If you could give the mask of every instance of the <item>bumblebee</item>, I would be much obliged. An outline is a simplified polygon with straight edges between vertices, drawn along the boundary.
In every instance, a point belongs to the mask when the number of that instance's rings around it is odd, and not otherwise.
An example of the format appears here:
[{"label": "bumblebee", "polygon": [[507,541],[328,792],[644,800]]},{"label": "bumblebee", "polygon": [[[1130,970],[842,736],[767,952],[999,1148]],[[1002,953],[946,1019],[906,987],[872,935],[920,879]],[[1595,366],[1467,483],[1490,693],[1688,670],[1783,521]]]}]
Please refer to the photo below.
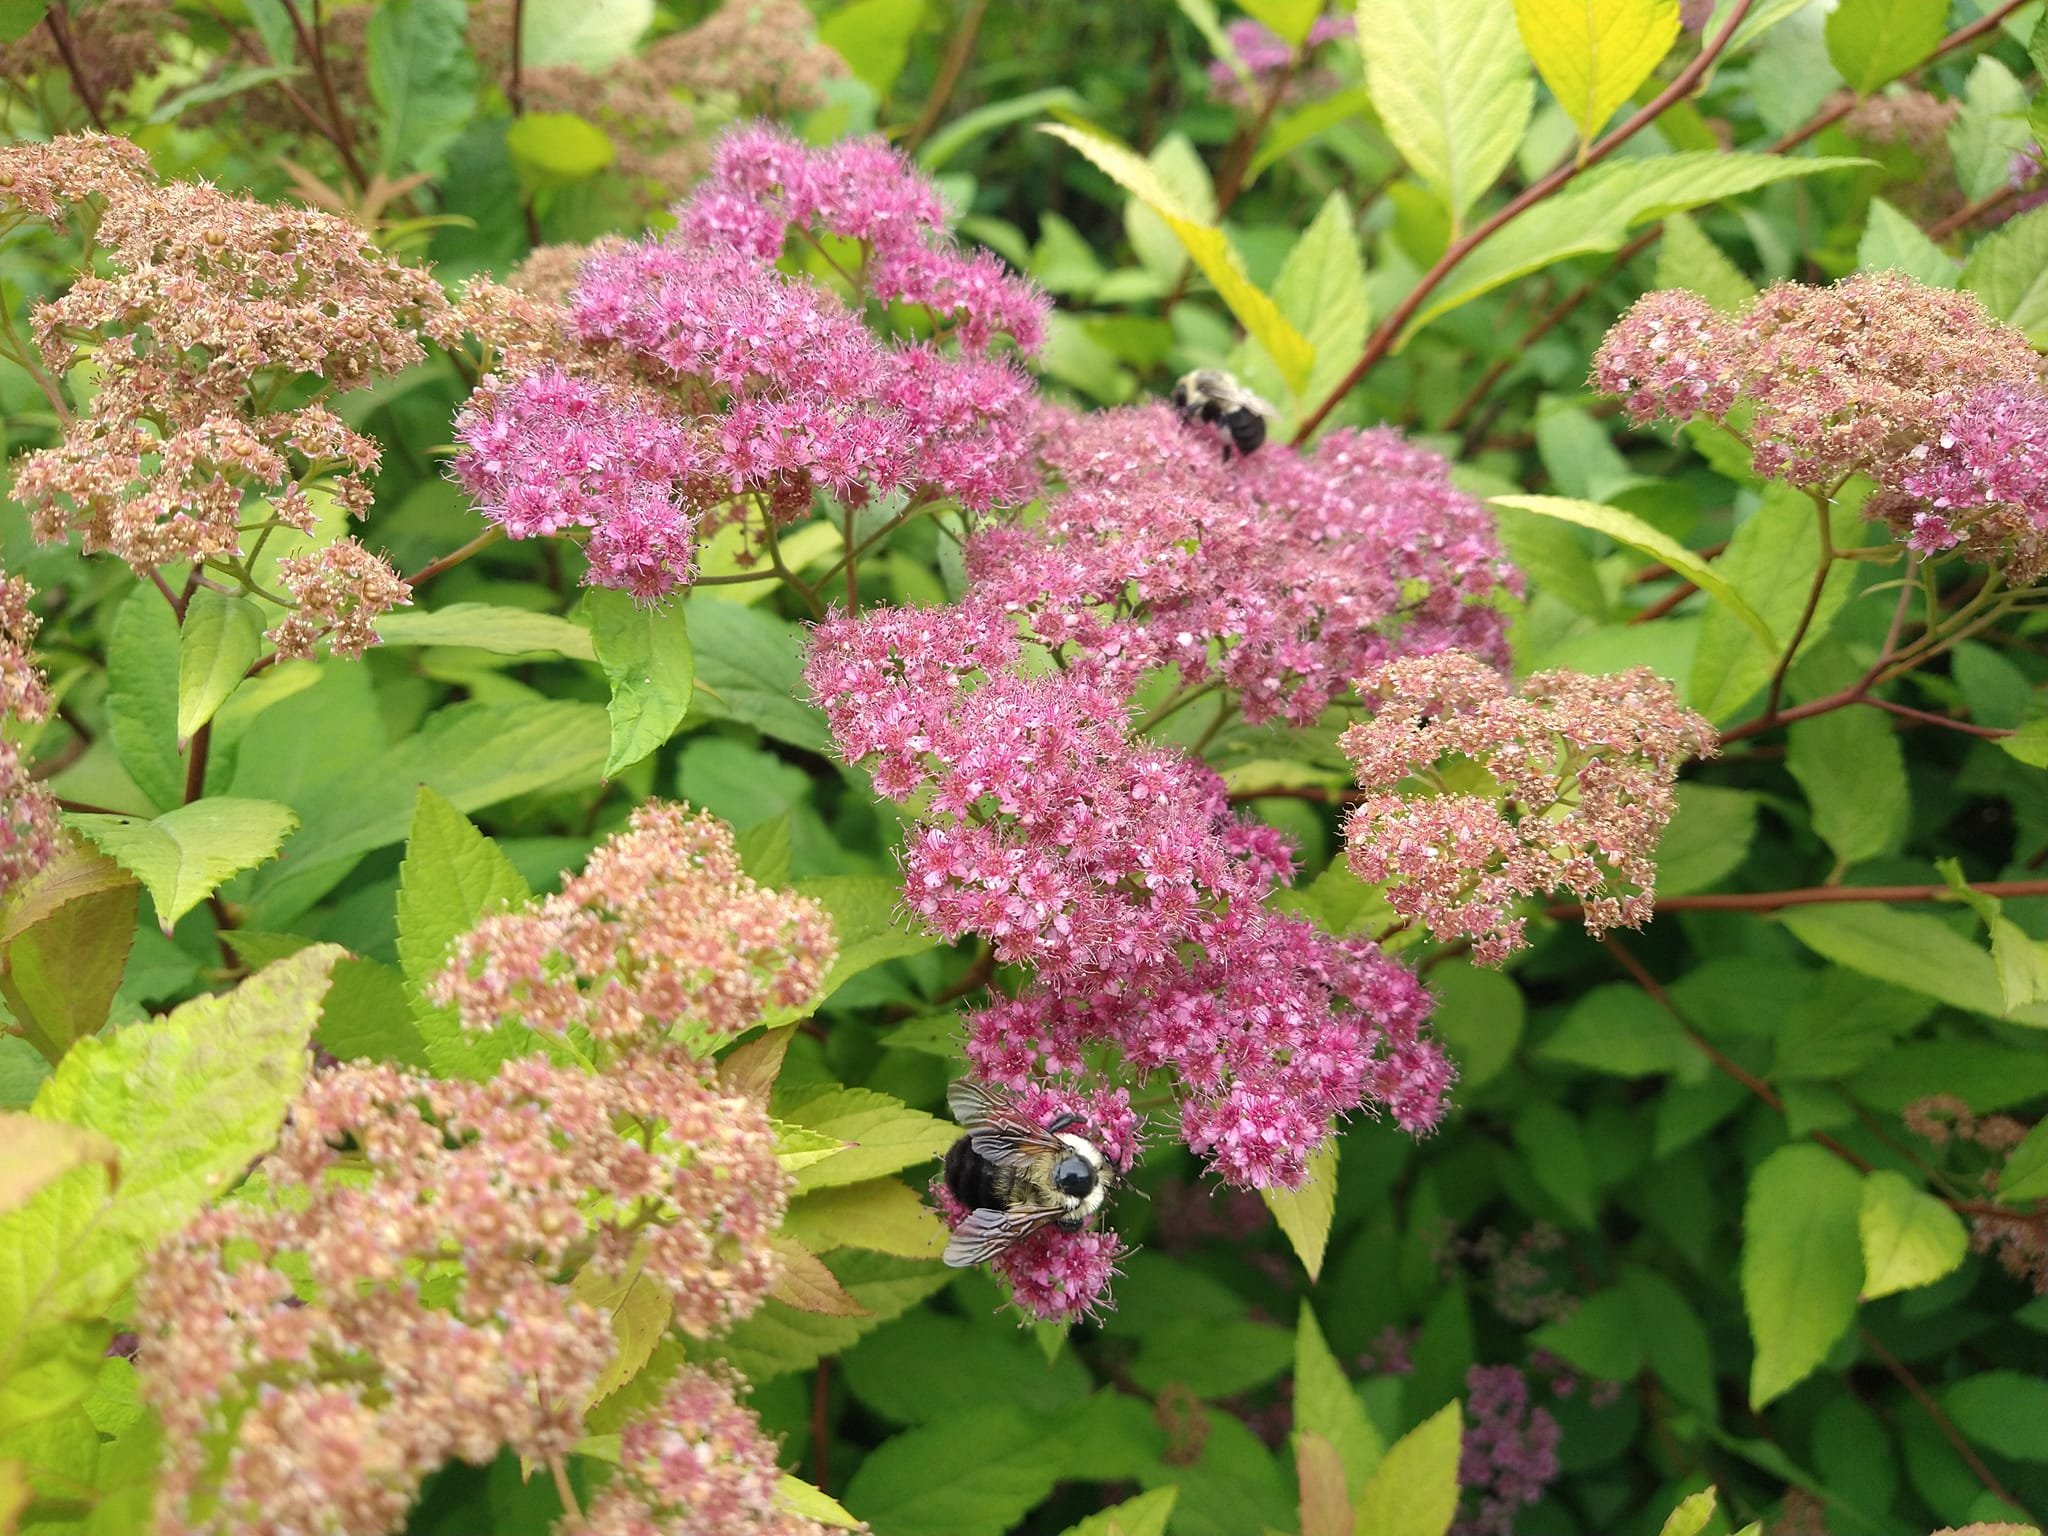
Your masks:
[{"label": "bumblebee", "polygon": [[1224,460],[1230,459],[1233,445],[1239,456],[1249,456],[1265,442],[1269,422],[1278,414],[1271,405],[1244,387],[1234,376],[1220,370],[1202,369],[1185,374],[1173,387],[1171,402],[1185,423],[1201,422],[1222,427],[1228,439],[1223,451]]},{"label": "bumblebee", "polygon": [[1076,1232],[1101,1209],[1115,1177],[1102,1151],[1072,1129],[1082,1123],[1078,1116],[1062,1116],[1044,1126],[978,1083],[963,1079],[948,1086],[950,1112],[966,1131],[945,1154],[943,1171],[946,1187],[969,1212],[952,1235],[942,1259],[951,1267],[968,1267],[986,1262],[1048,1223]]}]

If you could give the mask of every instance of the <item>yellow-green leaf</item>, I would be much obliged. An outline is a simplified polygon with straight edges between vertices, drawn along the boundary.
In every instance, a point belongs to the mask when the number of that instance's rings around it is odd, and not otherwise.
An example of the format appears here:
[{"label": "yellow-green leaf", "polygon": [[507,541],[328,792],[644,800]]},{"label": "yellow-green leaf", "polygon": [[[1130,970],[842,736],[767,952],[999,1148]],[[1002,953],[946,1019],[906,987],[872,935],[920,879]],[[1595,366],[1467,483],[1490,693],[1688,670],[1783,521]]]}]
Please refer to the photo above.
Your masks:
[{"label": "yellow-green leaf", "polygon": [[1349,1505],[1344,1466],[1335,1446],[1318,1434],[1297,1432],[1294,1445],[1299,1501],[1299,1517],[1302,1536],[1352,1536],[1354,1515]]},{"label": "yellow-green leaf", "polygon": [[1513,0],[1517,24],[1537,70],[1585,141],[1590,141],[1667,54],[1679,33],[1680,19],[1678,0]]},{"label": "yellow-green leaf", "polygon": [[829,1495],[812,1485],[787,1473],[780,1475],[777,1499],[782,1508],[799,1517],[839,1529],[854,1529],[860,1522]]},{"label": "yellow-green leaf", "polygon": [[778,1235],[771,1239],[771,1245],[781,1259],[782,1267],[770,1292],[771,1299],[802,1312],[841,1317],[867,1317],[869,1310],[847,1293],[838,1280],[817,1256],[790,1237]]},{"label": "yellow-green leaf", "polygon": [[261,611],[249,600],[203,587],[194,590],[180,629],[177,734],[181,742],[188,739],[216,713],[243,680],[261,652],[263,621]]},{"label": "yellow-green leaf", "polygon": [[1332,1136],[1308,1160],[1308,1177],[1298,1190],[1261,1189],[1260,1194],[1299,1257],[1311,1283],[1319,1278],[1334,1215],[1338,1170],[1336,1141]]},{"label": "yellow-green leaf", "polygon": [[1664,1523],[1659,1536],[1698,1536],[1714,1512],[1717,1495],[1713,1486],[1687,1497],[1678,1505]]},{"label": "yellow-green leaf", "polygon": [[1088,1516],[1068,1529],[1063,1536],[1163,1536],[1179,1495],[1179,1485],[1168,1485],[1149,1491]]},{"label": "yellow-green leaf", "polygon": [[274,858],[284,838],[300,824],[291,808],[268,800],[216,797],[182,805],[153,819],[111,814],[85,814],[69,817],[70,823],[143,883],[154,900],[160,925],[167,935],[180,918],[216,890],[229,877]]},{"label": "yellow-green leaf", "polygon": [[1865,1176],[1858,1219],[1865,1275],[1861,1295],[1868,1300],[1931,1284],[1958,1268],[1966,1255],[1969,1236],[1960,1218],[1942,1201],[1920,1189],[1894,1170],[1876,1170]]},{"label": "yellow-green leaf", "polygon": [[73,1168],[92,1161],[105,1165],[110,1186],[118,1180],[119,1150],[110,1139],[92,1130],[19,1113],[0,1114],[0,1141],[7,1149],[6,1161],[0,1165],[0,1214],[22,1206],[38,1191]]},{"label": "yellow-green leaf", "polygon": [[783,1228],[816,1253],[846,1246],[915,1259],[936,1258],[943,1250],[948,1233],[938,1215],[910,1186],[892,1177],[815,1190],[791,1200]]},{"label": "yellow-green leaf", "polygon": [[846,1142],[845,1150],[804,1168],[798,1175],[797,1191],[857,1183],[938,1158],[957,1137],[959,1128],[879,1092],[865,1089],[832,1087],[783,1110],[783,1117],[798,1126]]},{"label": "yellow-green leaf", "polygon": [[1444,1536],[1456,1514],[1459,1493],[1458,1474],[1462,1435],[1460,1405],[1454,1400],[1391,1446],[1357,1500],[1355,1530],[1375,1536]]},{"label": "yellow-green leaf", "polygon": [[1241,259],[1221,229],[1205,220],[1170,189],[1154,167],[1122,143],[1098,132],[1054,124],[1041,126],[1041,131],[1063,140],[1156,214],[1169,228],[1245,330],[1265,348],[1293,392],[1305,390],[1314,359],[1314,348],[1271,299],[1252,282]]},{"label": "yellow-green leaf", "polygon": [[673,1309],[671,1294],[661,1284],[639,1272],[624,1280],[587,1266],[574,1277],[570,1288],[579,1300],[610,1313],[616,1353],[592,1387],[589,1402],[599,1402],[632,1380],[647,1364],[668,1327]]},{"label": "yellow-green leaf", "polygon": [[1658,561],[1724,604],[1769,650],[1779,649],[1779,641],[1763,619],[1726,580],[1712,570],[1700,556],[1632,514],[1615,507],[1566,498],[1534,494],[1490,498],[1490,504],[1525,511],[1592,529]]}]

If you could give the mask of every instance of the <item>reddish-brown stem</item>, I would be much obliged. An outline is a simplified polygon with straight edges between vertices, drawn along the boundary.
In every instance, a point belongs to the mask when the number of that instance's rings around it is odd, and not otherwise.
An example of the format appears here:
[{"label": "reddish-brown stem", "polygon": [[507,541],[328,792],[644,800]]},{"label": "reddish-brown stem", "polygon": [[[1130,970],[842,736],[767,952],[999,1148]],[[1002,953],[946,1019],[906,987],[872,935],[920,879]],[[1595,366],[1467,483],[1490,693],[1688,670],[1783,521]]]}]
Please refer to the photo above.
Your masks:
[{"label": "reddish-brown stem", "polygon": [[1817,612],[1835,557],[1828,524],[1829,510],[1827,499],[1817,493],[1812,496],[1818,521],[1819,558],[1806,602],[1789,641],[1771,676],[1764,714],[1774,718],[1778,713],[1786,678]]},{"label": "reddish-brown stem", "polygon": [[462,563],[499,540],[503,535],[503,529],[495,524],[459,548],[429,563],[403,579],[408,585],[414,588],[453,567]]},{"label": "reddish-brown stem", "polygon": [[94,127],[102,132],[108,131],[103,102],[97,90],[83,68],[64,3],[60,0],[45,11],[44,18],[75,89]]},{"label": "reddish-brown stem", "polygon": [[1904,718],[1987,739],[2001,739],[2014,734],[2013,730],[1983,726],[1922,710],[1866,694],[1855,701]]},{"label": "reddish-brown stem", "polygon": [[1514,349],[1494,362],[1442,423],[1442,431],[1458,431],[1484,401],[1501,377],[1526,354],[1528,348],[1548,334],[1597,288],[1601,279],[1597,277],[1588,280],[1559,302],[1549,307],[1523,335]]},{"label": "reddish-brown stem", "polygon": [[[1766,912],[1794,906],[1874,902],[1920,902],[1952,899],[1955,893],[1950,885],[1851,886],[1827,886],[1744,893],[1710,893],[1659,898],[1656,905],[1659,912],[1690,910],[1729,910]],[[1997,897],[2048,896],[2048,879],[1972,883],[1972,889]],[[1579,903],[1558,903],[1545,908],[1545,916],[1556,919],[1576,919],[1585,911]]]},{"label": "reddish-brown stem", "polygon": [[1306,58],[1305,50],[1295,54],[1275,79],[1254,121],[1234,138],[1218,175],[1216,197],[1218,220],[1227,211],[1242,191],[1252,160],[1278,106]]},{"label": "reddish-brown stem", "polygon": [[370,179],[358,157],[353,134],[341,105],[326,55],[318,0],[313,0],[313,23],[310,29],[301,14],[296,0],[280,0],[299,45],[308,55],[325,110],[329,140],[336,150],[352,183],[359,193],[369,187]]},{"label": "reddish-brown stem", "polygon": [[930,94],[900,145],[904,153],[912,154],[932,132],[946,109],[971,58],[989,6],[988,0],[973,0],[951,41]]},{"label": "reddish-brown stem", "polygon": [[[313,105],[286,80],[272,82],[279,92],[305,120],[315,133],[331,142],[334,136],[334,129]],[[280,65],[286,61],[269,58],[251,43],[245,30],[224,15],[215,0],[204,0],[210,13],[221,23],[234,44],[257,66]]]},{"label": "reddish-brown stem", "polygon": [[186,605],[184,599],[170,588],[159,570],[152,567],[148,573],[151,580],[167,601],[178,619],[182,623]]},{"label": "reddish-brown stem", "polygon": [[1628,625],[1639,625],[1651,622],[1666,615],[1699,590],[1695,585],[1689,582],[1681,582],[1675,589],[1633,615],[1626,621]]},{"label": "reddish-brown stem", "polygon": [[190,741],[183,798],[183,803],[190,804],[203,797],[210,748],[211,726],[210,720],[195,732]]},{"label": "reddish-brown stem", "polygon": [[1383,323],[1372,333],[1360,358],[1331,392],[1303,422],[1293,438],[1297,445],[1304,443],[1345,395],[1390,351],[1427,299],[1469,254],[1524,211],[1542,201],[1609,156],[1692,91],[1746,17],[1754,0],[1736,0],[1722,28],[1657,96],[1576,159],[1562,164],[1524,189],[1493,214],[1451,244]]},{"label": "reddish-brown stem", "polygon": [[2008,182],[1984,197],[1971,202],[1930,226],[1927,231],[1929,238],[1937,242],[1966,227],[1978,219],[2001,208],[2020,194],[2022,187]]},{"label": "reddish-brown stem", "polygon": [[1927,1414],[1944,1437],[1985,1489],[2015,1509],[2024,1508],[2010,1491],[2003,1486],[1957,1429],[1940,1406],[1908,1368],[1887,1349],[1868,1328],[1859,1328],[1860,1341],[1907,1391]]}]

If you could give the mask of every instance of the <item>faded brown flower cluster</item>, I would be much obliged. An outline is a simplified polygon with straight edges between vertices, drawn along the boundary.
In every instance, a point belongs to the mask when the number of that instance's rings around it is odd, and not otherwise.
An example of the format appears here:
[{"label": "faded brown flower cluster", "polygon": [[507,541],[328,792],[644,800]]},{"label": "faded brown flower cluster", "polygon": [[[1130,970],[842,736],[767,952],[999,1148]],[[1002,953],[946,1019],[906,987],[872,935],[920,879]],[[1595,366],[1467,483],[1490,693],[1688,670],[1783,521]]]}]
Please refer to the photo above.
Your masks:
[{"label": "faded brown flower cluster", "polygon": [[[32,313],[35,342],[50,381],[89,363],[98,384],[88,403],[66,417],[61,442],[21,458],[12,491],[43,541],[79,536],[86,552],[110,551],[142,573],[190,559],[245,581],[253,543],[277,528],[316,532],[321,497],[356,518],[367,514],[380,453],[374,440],[348,427],[327,403],[332,397],[395,375],[424,358],[423,336],[452,341],[458,325],[435,279],[384,256],[357,225],[329,214],[267,206],[198,182],[157,182],[139,151],[122,141],[90,135],[0,150],[0,212],[56,219],[90,197],[97,210],[87,251],[71,288]],[[405,598],[406,588],[379,558],[344,540],[304,555],[287,582],[311,597],[273,636],[288,654],[304,654],[325,634],[351,652],[371,640],[375,615]]]},{"label": "faded brown flower cluster", "polygon": [[[1907,1129],[1939,1149],[1970,1147],[1987,1156],[1977,1175],[1986,1191],[1996,1194],[2006,1160],[2029,1132],[2029,1125],[2005,1113],[1978,1116],[1960,1096],[1943,1093],[1916,1100],[1903,1107],[1902,1118]],[[2048,1202],[2015,1203],[2007,1210],[1981,1204],[1970,1211],[1971,1246],[1974,1252],[1994,1254],[2007,1272],[2039,1293],[2048,1294]]]},{"label": "faded brown flower cluster", "polygon": [[[693,1339],[720,1333],[761,1305],[781,1268],[772,1242],[791,1189],[764,1106],[720,1087],[707,1061],[665,1038],[670,1017],[744,1027],[769,1006],[810,1004],[834,950],[828,923],[813,905],[760,889],[739,873],[727,830],[675,807],[645,806],[558,899],[482,924],[458,948],[477,976],[521,978],[478,1011],[476,994],[461,990],[465,1023],[485,1028],[509,1016],[569,1038],[570,1053],[513,1058],[484,1083],[440,1081],[386,1065],[348,1065],[316,1076],[293,1107],[284,1137],[237,1198],[202,1216],[154,1256],[137,1294],[138,1370],[166,1434],[157,1529],[241,1536],[366,1536],[400,1529],[424,1477],[448,1459],[487,1463],[505,1446],[536,1464],[558,1466],[577,1443],[599,1378],[616,1352],[610,1316],[629,1286],[652,1287],[670,1323]],[[621,1470],[593,1509],[591,1530],[818,1536],[820,1528],[778,1504],[774,1448],[726,1381],[685,1370],[652,1412],[624,1428]],[[625,1033],[613,994],[668,1010]],[[605,1043],[596,1069],[574,1058],[590,1053],[589,1025]]]},{"label": "faded brown flower cluster", "polygon": [[1388,662],[1357,684],[1373,715],[1341,738],[1366,793],[1347,822],[1349,862],[1362,880],[1387,884],[1388,900],[1400,915],[1421,921],[1438,939],[1471,939],[1475,962],[1495,965],[1526,941],[1516,902],[1539,892],[1565,892],[1580,902],[1589,933],[1642,924],[1654,910],[1655,849],[1676,805],[1673,785],[1682,763],[1714,752],[1716,736],[1708,722],[1679,705],[1669,684],[1645,668],[1607,677],[1560,670],[1529,676],[1517,697],[1501,673],[1468,653],[1449,652]]},{"label": "faded brown flower cluster", "polygon": [[[184,31],[185,24],[168,0],[96,0],[90,5],[66,7],[72,53],[92,99],[102,104],[127,92],[139,80],[153,73],[168,57],[167,42]],[[35,26],[15,41],[0,45],[0,81],[23,85],[43,75],[70,75],[68,66],[47,23]]]}]

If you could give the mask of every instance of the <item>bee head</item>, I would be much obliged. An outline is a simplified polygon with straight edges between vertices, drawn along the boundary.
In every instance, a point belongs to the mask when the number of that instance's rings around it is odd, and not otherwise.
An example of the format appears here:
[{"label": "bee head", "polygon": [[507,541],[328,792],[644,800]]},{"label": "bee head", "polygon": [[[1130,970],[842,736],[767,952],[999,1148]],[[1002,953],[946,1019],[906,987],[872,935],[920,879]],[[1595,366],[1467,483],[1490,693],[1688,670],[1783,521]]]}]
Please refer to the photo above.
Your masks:
[{"label": "bee head", "polygon": [[1055,1187],[1062,1195],[1075,1200],[1083,1199],[1096,1188],[1100,1178],[1099,1170],[1082,1156],[1076,1153],[1061,1159],[1054,1171],[1052,1181]]}]

